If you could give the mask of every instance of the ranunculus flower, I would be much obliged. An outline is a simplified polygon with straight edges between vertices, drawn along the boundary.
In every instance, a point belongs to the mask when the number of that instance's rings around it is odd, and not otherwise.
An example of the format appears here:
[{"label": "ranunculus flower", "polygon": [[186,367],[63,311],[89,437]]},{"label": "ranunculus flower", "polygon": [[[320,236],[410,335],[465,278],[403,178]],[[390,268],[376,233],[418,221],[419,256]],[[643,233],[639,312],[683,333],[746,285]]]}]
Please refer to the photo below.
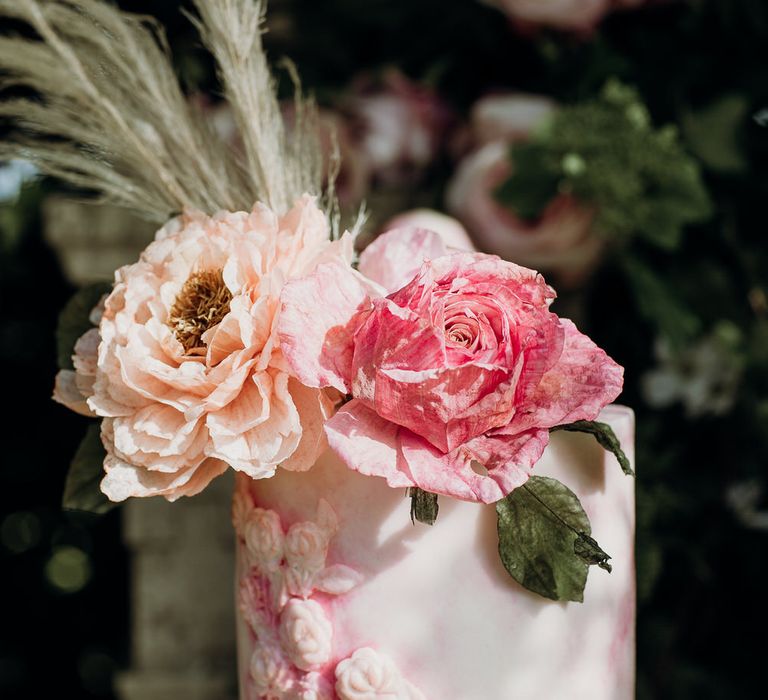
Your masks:
[{"label": "ranunculus flower", "polygon": [[280,613],[280,636],[283,650],[297,668],[306,671],[318,668],[329,661],[331,654],[332,625],[321,605],[315,600],[305,600],[298,598],[291,598]]},{"label": "ranunculus flower", "polygon": [[[548,442],[550,427],[583,419],[591,420],[622,391],[623,370],[570,322],[548,311],[555,294],[538,273],[489,255],[465,252],[448,254],[436,233],[401,229],[382,236],[375,268],[361,263],[360,272],[374,275],[391,246],[398,254],[410,240],[413,259],[426,259],[415,277],[401,289],[376,291],[349,268],[336,264],[321,265],[311,276],[285,285],[278,331],[284,353],[296,376],[308,386],[332,386],[353,396],[325,425],[330,445],[350,467],[367,475],[383,476],[392,487],[416,487],[470,501],[495,502],[526,481]],[[319,297],[326,303],[309,316],[305,310]]]},{"label": "ranunculus flower", "polygon": [[[333,405],[323,392],[303,386],[290,376],[275,330],[280,291],[287,281],[312,272],[319,262],[334,260],[347,266],[352,256],[351,235],[331,243],[327,221],[311,196],[302,197],[284,217],[259,204],[252,212],[220,213],[212,217],[190,211],[165,226],[135,264],[118,269],[114,290],[107,299],[99,327],[100,341],[94,378],[90,364],[77,370],[83,377],[79,385],[90,394],[87,404],[102,420],[102,439],[107,450],[102,491],[117,502],[131,496],[163,495],[170,500],[199,492],[229,465],[253,478],[271,477],[278,465],[291,470],[309,469],[325,446],[322,426]],[[91,336],[86,336],[88,351],[92,350]]]},{"label": "ranunculus flower", "polygon": [[336,681],[336,691],[341,700],[424,700],[424,695],[410,683],[404,679],[392,660],[369,647],[364,647],[355,651],[352,656],[340,662],[335,669]]},{"label": "ranunculus flower", "polygon": [[549,204],[538,219],[531,221],[522,220],[496,199],[495,191],[511,175],[514,165],[510,158],[510,145],[524,139],[552,113],[554,106],[549,99],[531,95],[514,94],[486,97],[473,106],[472,130],[476,148],[461,161],[449,186],[446,200],[448,210],[465,224],[481,249],[517,263],[555,274],[560,285],[576,286],[595,268],[603,249],[603,242],[592,230],[594,211],[567,195],[557,195]]}]

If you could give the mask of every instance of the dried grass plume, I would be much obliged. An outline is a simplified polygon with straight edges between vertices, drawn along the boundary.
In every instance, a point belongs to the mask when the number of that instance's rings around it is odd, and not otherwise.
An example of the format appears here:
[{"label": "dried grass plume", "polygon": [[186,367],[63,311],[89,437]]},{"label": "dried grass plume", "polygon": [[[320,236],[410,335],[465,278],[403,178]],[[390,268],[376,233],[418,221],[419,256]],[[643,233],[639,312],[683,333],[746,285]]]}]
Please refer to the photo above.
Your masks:
[{"label": "dried grass plume", "polygon": [[297,95],[297,118],[289,133],[284,124],[262,43],[264,4],[256,0],[194,0],[200,17],[195,22],[219,66],[223,90],[232,107],[244,146],[244,158],[237,155],[218,137],[184,95],[174,74],[163,30],[150,18],[124,13],[99,0],[0,0],[0,16],[27,23],[38,38],[0,35],[0,90],[25,95],[0,99],[0,119],[12,122],[12,135],[0,144],[0,159],[20,157],[33,161],[42,171],[79,187],[97,192],[104,199],[128,207],[159,223],[187,207],[205,211],[249,209],[258,199],[278,211],[286,211],[302,192],[321,194],[321,154],[315,128],[314,106]]}]

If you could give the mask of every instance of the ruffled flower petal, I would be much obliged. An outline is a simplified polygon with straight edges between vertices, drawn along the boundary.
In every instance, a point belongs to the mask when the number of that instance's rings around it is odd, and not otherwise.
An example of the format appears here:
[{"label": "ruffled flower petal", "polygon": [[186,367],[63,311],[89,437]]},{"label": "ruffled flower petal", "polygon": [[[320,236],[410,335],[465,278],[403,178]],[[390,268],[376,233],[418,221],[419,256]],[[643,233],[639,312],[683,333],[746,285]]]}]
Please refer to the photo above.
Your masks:
[{"label": "ruffled flower petal", "polygon": [[379,476],[385,478],[389,486],[395,488],[407,487],[415,485],[400,454],[398,437],[399,427],[393,423],[386,420],[357,400],[353,399],[342,407],[326,424],[325,428],[330,447],[336,452],[349,468],[368,476]]},{"label": "ruffled flower petal", "polygon": [[281,293],[281,309],[278,326],[281,349],[295,376],[305,384],[312,387],[333,387],[343,392],[348,392],[351,373],[354,325],[352,321],[356,314],[369,307],[369,295],[373,287],[346,265],[339,263],[328,263],[319,266],[313,274],[287,284]]}]

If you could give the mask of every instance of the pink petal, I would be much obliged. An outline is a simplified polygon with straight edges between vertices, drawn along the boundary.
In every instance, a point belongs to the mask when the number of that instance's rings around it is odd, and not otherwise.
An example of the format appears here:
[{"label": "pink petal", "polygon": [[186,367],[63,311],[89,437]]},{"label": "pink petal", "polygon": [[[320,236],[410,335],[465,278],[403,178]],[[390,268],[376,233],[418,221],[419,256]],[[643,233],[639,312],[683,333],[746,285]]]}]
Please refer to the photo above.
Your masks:
[{"label": "pink petal", "polygon": [[581,333],[570,320],[560,319],[565,336],[564,348],[557,364],[545,373],[513,423],[513,428],[517,431],[530,427],[547,428],[580,420],[595,420],[604,406],[612,402],[621,393],[623,385],[623,368],[616,363],[590,339]]},{"label": "pink petal", "polygon": [[290,282],[282,290],[278,331],[282,352],[289,363],[295,376],[305,385],[313,387],[333,387],[345,393],[349,390],[353,347],[352,336],[355,324],[351,322],[356,313],[366,308],[371,290],[362,278],[349,267],[338,262],[321,264],[315,272],[307,277]]},{"label": "pink petal", "polygon": [[[402,430],[399,435],[402,452],[415,484],[424,490],[473,502],[494,503],[525,482],[529,478],[532,466],[541,456],[548,442],[548,430],[536,430],[512,436],[492,433],[475,439],[451,452],[444,454],[419,437],[407,430]],[[487,475],[474,470],[473,461],[485,468]]]},{"label": "pink petal", "polygon": [[475,248],[464,226],[456,219],[440,212],[429,209],[423,208],[409,211],[397,216],[386,224],[382,231],[388,232],[394,229],[425,229],[436,232],[448,248],[466,251],[474,251]]},{"label": "pink petal", "polygon": [[419,270],[424,261],[446,255],[448,250],[439,233],[426,229],[409,227],[390,230],[376,238],[361,254],[359,268],[361,273],[379,284],[389,292],[393,292],[399,289],[413,278]]},{"label": "pink petal", "polygon": [[365,475],[382,477],[386,479],[389,486],[394,488],[413,486],[414,482],[402,467],[398,446],[398,426],[382,418],[354,398],[342,407],[324,426],[330,447],[335,451],[348,467]]}]

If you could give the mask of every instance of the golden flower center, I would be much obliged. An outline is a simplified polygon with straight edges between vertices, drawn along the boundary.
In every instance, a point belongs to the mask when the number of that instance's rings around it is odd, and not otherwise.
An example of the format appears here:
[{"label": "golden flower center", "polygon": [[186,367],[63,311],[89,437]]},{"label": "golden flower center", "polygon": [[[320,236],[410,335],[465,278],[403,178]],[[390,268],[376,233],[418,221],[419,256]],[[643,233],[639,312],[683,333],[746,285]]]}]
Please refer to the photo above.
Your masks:
[{"label": "golden flower center", "polygon": [[232,295],[224,282],[222,270],[209,270],[194,273],[187,279],[175,300],[169,315],[168,324],[183,347],[186,354],[205,354],[205,348],[201,337],[207,330],[220,323],[229,311]]}]

